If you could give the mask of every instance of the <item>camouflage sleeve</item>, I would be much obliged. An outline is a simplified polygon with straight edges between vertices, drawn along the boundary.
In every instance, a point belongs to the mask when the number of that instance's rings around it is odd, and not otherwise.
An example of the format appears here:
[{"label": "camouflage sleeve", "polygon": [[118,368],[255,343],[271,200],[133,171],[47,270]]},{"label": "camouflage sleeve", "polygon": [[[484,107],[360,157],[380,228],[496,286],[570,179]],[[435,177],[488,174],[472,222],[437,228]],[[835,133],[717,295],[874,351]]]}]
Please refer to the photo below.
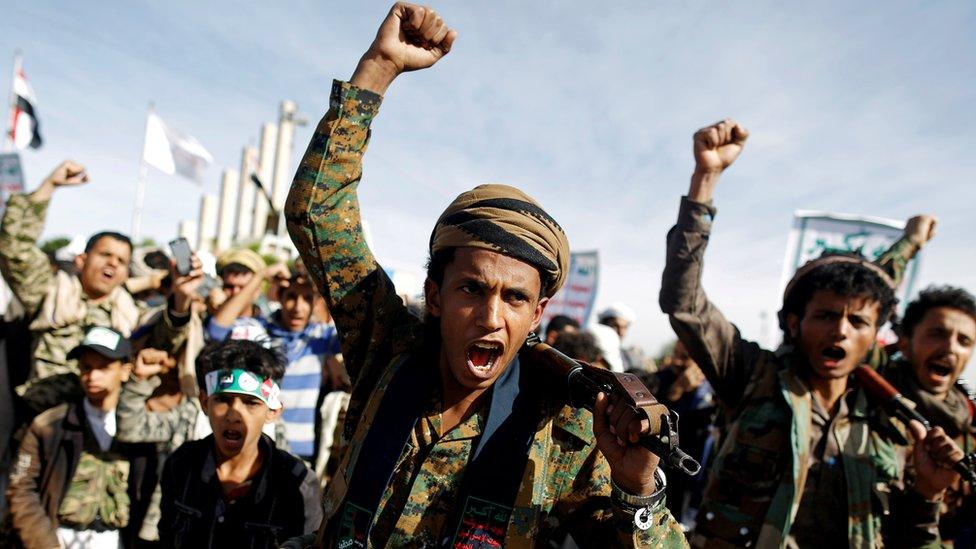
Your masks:
[{"label": "camouflage sleeve", "polygon": [[704,258],[716,209],[709,204],[701,204],[683,196],[676,225],[668,232],[666,258],[659,299],[662,311],[668,315],[676,334],[696,361],[725,405],[734,407],[741,397],[757,363],[761,350],[757,344],[744,340],[737,329],[707,297],[701,283]]},{"label": "camouflage sleeve", "polygon": [[372,254],[364,238],[357,194],[363,156],[370,136],[369,127],[379,108],[381,96],[337,80],[333,85],[329,110],[318,126],[299,166],[287,199],[285,212],[289,232],[311,276],[325,299],[336,324],[348,372],[354,385],[377,372],[364,376],[364,367],[375,364],[387,365],[393,356],[406,350],[419,339],[419,321],[412,317],[396,293],[392,283]]},{"label": "camouflage sleeve", "polygon": [[48,549],[60,547],[55,531],[55,526],[49,518],[41,501],[40,487],[41,473],[41,443],[43,439],[35,429],[37,423],[36,420],[26,432],[18,450],[7,490],[8,503],[14,529],[16,530],[25,548],[30,549]]},{"label": "camouflage sleeve", "polygon": [[903,281],[908,263],[913,259],[919,250],[918,246],[911,242],[908,238],[903,237],[894,243],[880,256],[873,262],[888,273],[899,287]]},{"label": "camouflage sleeve", "polygon": [[602,453],[594,449],[573,481],[571,488],[555,503],[553,513],[561,524],[568,525],[568,531],[580,547],[658,548],[681,548],[689,546],[680,527],[666,507],[663,498],[652,511],[653,523],[647,530],[640,530],[635,525],[633,516],[612,503],[609,465]]},{"label": "camouflage sleeve", "polygon": [[29,317],[33,317],[53,283],[53,277],[46,254],[36,245],[43,230],[46,212],[49,202],[34,202],[28,195],[16,194],[9,197],[0,230],[0,270],[17,298],[24,306]]},{"label": "camouflage sleeve", "polygon": [[138,443],[151,443],[166,442],[172,439],[180,420],[178,406],[164,412],[152,412],[146,409],[146,401],[160,383],[159,377],[155,377],[145,380],[133,377],[123,385],[117,406],[117,437],[121,442]]},{"label": "camouflage sleeve", "polygon": [[174,355],[186,341],[189,329],[193,323],[190,322],[190,313],[176,318],[168,309],[159,312],[158,318],[148,336],[146,346],[162,350]]}]

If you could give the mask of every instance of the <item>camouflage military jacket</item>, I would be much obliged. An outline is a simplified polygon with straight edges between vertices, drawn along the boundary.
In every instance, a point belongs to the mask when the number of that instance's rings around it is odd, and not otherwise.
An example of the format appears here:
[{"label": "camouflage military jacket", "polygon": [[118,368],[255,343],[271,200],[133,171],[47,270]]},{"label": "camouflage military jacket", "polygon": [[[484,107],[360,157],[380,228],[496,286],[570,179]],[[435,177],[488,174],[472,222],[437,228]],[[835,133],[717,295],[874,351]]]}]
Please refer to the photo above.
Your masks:
[{"label": "camouflage military jacket", "polygon": [[[976,451],[976,402],[972,401],[964,388],[957,385],[949,393],[944,400],[938,400],[924,390],[917,382],[911,365],[903,359],[895,359],[881,372],[904,396],[916,403],[918,411],[936,426],[941,426],[966,454]],[[939,527],[943,540],[950,541],[958,538],[965,531],[973,532],[976,527],[976,494],[968,483],[961,479],[947,489],[941,505]],[[915,473],[910,459],[906,468],[906,482],[910,482]]]},{"label": "camouflage military jacket", "polygon": [[[85,296],[76,277],[52,273],[46,254],[36,246],[43,228],[48,202],[35,202],[27,195],[18,194],[10,196],[0,231],[0,270],[17,298],[22,303],[31,322],[33,360],[28,382],[16,390],[24,396],[37,380],[78,373],[76,361],[67,359],[67,354],[82,341],[86,327],[97,325],[112,327],[127,335],[140,325],[155,316],[156,311],[141,309],[123,287],[118,288],[106,298],[94,303]],[[185,337],[185,320],[175,321],[171,314],[160,314],[150,335],[147,345],[173,352],[181,345]],[[79,318],[67,323],[57,318],[41,318],[42,312],[55,307],[63,307],[66,294],[81,302],[79,308],[85,312]],[[48,399],[40,394],[35,400],[52,400],[37,408],[56,405],[58,398]],[[51,392],[61,392],[61,388],[51,386]]]},{"label": "camouflage military jacket", "polygon": [[[811,445],[812,397],[798,370],[800,360],[789,346],[772,353],[741,337],[737,328],[709,301],[701,287],[702,263],[715,208],[686,199],[681,204],[677,224],[668,235],[666,264],[660,297],[661,308],[669,315],[673,327],[710,382],[728,412],[729,430],[715,459],[698,516],[692,546],[729,547],[782,547],[786,543],[803,491]],[[881,419],[874,416],[863,392],[858,389],[848,417],[832,431],[839,441],[847,487],[846,501],[849,520],[846,526],[850,547],[879,547],[886,541],[897,540],[898,546],[937,546],[939,539],[934,527],[937,506],[902,488],[897,447],[877,429]]]},{"label": "camouflage military jacket", "polygon": [[[285,207],[289,231],[321,293],[325,296],[339,332],[347,369],[354,384],[344,431],[350,445],[325,496],[324,532],[342,499],[360,448],[385,389],[400,358],[420,351],[423,339],[421,321],[410,314],[366,244],[362,230],[356,189],[361,177],[361,160],[368,140],[370,124],[378,112],[380,96],[338,81],[333,87],[330,110],[319,125],[301,163]],[[595,447],[589,413],[553,406],[535,439],[507,531],[506,545],[512,547],[544,546],[556,532],[569,532],[585,547],[682,546],[686,543],[671,515],[659,504],[653,526],[644,532],[635,528],[631,517],[611,507],[608,463]],[[452,506],[475,439],[481,432],[482,413],[476,413],[448,433],[440,433],[440,397],[435,386],[427,413],[419,420],[399,460],[376,514],[369,540],[371,546],[423,547],[435,545]]]}]

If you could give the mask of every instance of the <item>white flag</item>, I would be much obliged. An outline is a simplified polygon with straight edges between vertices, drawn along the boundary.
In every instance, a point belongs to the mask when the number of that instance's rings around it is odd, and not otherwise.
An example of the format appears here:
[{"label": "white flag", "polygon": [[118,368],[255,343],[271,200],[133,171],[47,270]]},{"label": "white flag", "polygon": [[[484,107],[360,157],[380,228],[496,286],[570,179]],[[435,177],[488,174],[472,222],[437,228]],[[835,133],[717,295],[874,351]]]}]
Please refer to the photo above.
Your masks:
[{"label": "white flag", "polygon": [[169,175],[179,174],[198,183],[202,183],[202,172],[204,168],[214,161],[212,156],[196,138],[180,133],[167,126],[155,112],[150,112],[147,119],[143,162]]}]

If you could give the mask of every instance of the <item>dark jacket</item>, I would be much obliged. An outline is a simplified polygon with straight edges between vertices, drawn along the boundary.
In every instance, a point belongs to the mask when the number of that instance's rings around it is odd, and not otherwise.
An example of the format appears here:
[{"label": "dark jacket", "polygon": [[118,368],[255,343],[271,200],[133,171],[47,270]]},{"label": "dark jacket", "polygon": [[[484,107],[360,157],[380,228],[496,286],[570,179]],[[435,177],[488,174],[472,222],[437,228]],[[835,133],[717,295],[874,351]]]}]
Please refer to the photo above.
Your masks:
[{"label": "dark jacket", "polygon": [[[80,457],[87,444],[96,444],[90,431],[81,401],[75,401],[49,409],[35,418],[26,433],[14,462],[7,494],[13,526],[25,547],[49,549],[60,545],[55,531],[58,526],[58,512],[64,495],[72,479]],[[156,453],[154,445],[114,442],[111,448],[129,459],[128,493],[130,500],[130,520],[119,536],[126,545],[131,547],[143,519],[157,480]]]},{"label": "dark jacket", "polygon": [[213,434],[203,439],[185,443],[165,461],[162,476],[161,518],[159,524],[160,541],[164,547],[232,547],[236,549],[274,548],[289,538],[315,532],[322,519],[321,494],[316,476],[297,458],[277,448],[269,437],[262,434],[259,445],[265,460],[248,493],[229,504],[225,502],[221,485],[216,473]]}]

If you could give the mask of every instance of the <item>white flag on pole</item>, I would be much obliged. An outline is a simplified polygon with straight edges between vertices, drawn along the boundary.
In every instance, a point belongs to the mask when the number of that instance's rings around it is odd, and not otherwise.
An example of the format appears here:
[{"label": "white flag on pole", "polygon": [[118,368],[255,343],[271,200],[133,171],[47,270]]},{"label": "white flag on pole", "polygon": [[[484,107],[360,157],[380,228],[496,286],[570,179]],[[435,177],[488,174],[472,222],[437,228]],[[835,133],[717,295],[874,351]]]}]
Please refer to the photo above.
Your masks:
[{"label": "white flag on pole", "polygon": [[198,183],[202,183],[202,172],[204,168],[214,161],[212,156],[196,138],[178,132],[167,125],[154,112],[150,112],[147,119],[143,161],[148,165],[170,175],[178,174]]}]

